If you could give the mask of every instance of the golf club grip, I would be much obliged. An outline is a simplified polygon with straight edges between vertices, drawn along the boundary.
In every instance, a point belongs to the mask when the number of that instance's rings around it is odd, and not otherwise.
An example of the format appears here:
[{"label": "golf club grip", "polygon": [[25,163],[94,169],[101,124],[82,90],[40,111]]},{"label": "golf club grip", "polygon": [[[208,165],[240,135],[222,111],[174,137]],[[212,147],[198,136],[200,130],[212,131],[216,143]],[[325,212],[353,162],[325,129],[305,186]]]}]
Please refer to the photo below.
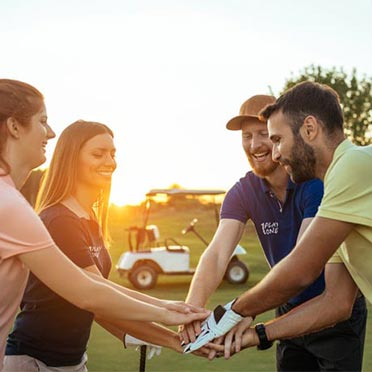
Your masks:
[{"label": "golf club grip", "polygon": [[140,361],[139,372],[145,372],[146,364],[146,363],[147,345],[141,345],[140,348]]}]

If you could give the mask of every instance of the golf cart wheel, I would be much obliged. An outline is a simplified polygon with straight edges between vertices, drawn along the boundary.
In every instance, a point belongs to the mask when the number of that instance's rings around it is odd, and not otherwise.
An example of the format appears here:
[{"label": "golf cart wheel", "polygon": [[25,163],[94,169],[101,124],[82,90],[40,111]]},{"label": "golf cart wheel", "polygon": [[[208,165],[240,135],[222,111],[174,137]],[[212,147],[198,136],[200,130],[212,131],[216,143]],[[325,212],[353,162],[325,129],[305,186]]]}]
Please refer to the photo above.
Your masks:
[{"label": "golf cart wheel", "polygon": [[134,268],[130,273],[128,278],[135,288],[140,289],[149,289],[153,288],[156,284],[157,280],[157,272],[152,266],[144,264],[146,265],[140,265]]},{"label": "golf cart wheel", "polygon": [[248,280],[249,274],[248,268],[247,267],[242,261],[235,259],[234,259],[229,262],[225,275],[225,278],[229,283],[234,284],[240,284],[244,283]]}]

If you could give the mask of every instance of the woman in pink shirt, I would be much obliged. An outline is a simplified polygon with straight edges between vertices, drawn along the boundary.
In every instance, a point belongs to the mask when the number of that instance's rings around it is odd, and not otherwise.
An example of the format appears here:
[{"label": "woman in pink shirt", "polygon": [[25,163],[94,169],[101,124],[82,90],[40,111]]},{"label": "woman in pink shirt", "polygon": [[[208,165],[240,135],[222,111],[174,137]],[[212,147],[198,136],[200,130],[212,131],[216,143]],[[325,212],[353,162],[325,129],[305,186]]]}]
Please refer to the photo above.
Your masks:
[{"label": "woman in pink shirt", "polygon": [[94,278],[72,263],[57,247],[42,222],[28,203],[18,191],[24,183],[32,169],[42,164],[45,160],[45,147],[49,139],[54,138],[55,134],[48,124],[47,115],[42,94],[32,86],[16,80],[0,79],[0,281],[1,285],[0,296],[0,370],[2,365],[6,337],[10,329],[27,281],[29,270],[52,290],[78,307],[92,312],[97,316],[107,319],[124,328],[128,325],[128,320],[147,321],[154,321],[169,325],[178,325],[205,318],[207,314],[202,310],[189,307],[182,303],[167,302],[154,304],[149,301],[144,301],[119,291],[114,284],[102,278]]}]

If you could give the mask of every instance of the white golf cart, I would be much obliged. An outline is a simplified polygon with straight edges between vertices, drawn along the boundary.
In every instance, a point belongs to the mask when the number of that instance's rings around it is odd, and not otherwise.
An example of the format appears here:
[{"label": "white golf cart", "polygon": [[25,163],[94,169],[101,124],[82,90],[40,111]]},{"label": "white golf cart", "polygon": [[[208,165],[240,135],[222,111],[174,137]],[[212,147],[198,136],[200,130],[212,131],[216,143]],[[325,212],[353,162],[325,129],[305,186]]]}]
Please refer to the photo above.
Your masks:
[{"label": "white golf cart", "polygon": [[[190,268],[190,251],[189,247],[179,244],[174,238],[169,238],[161,242],[158,227],[154,225],[147,225],[151,203],[154,197],[161,195],[172,196],[176,195],[193,196],[211,196],[222,195],[226,191],[218,190],[197,190],[175,189],[153,189],[145,195],[147,196],[144,218],[144,223],[142,227],[135,226],[127,229],[128,237],[129,252],[123,253],[120,257],[116,267],[120,276],[127,275],[129,280],[136,289],[149,289],[155,286],[159,274],[170,275],[193,275],[196,269]],[[238,284],[245,283],[249,276],[249,270],[245,263],[239,260],[238,255],[247,253],[244,248],[238,245],[233,254],[227,268],[224,279],[233,284]],[[186,228],[182,230],[182,234],[192,232],[208,247],[208,242],[196,231],[195,226],[198,220],[194,218]],[[217,204],[214,202],[216,219],[218,224],[218,215]]]}]

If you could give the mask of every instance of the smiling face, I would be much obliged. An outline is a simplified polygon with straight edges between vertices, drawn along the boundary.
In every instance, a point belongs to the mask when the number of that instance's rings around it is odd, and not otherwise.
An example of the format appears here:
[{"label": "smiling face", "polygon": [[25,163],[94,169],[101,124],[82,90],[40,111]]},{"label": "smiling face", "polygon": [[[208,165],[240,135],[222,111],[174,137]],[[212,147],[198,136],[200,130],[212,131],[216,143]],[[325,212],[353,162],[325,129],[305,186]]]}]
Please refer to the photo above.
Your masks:
[{"label": "smiling face", "polygon": [[25,126],[19,126],[19,130],[22,132],[21,137],[22,152],[24,160],[30,170],[36,168],[46,161],[45,150],[48,140],[55,137],[55,134],[47,122],[47,115],[45,105],[42,103],[41,109],[31,117],[29,125]]},{"label": "smiling face", "polygon": [[293,182],[300,183],[316,177],[316,158],[313,148],[305,142],[300,133],[294,134],[290,126],[288,118],[280,111],[271,115],[268,121],[269,136],[273,144],[272,156],[274,161],[278,162],[283,165]]},{"label": "smiling face", "polygon": [[251,117],[242,123],[242,141],[243,147],[253,172],[258,176],[263,178],[269,175],[276,170],[279,165],[278,163],[272,160],[272,143],[269,138],[268,134],[267,125]]},{"label": "smiling face", "polygon": [[116,150],[114,145],[112,136],[108,133],[100,134],[93,137],[84,144],[79,153],[78,174],[77,179],[78,187],[84,187],[98,191],[105,187],[110,185],[112,174],[116,168],[115,154]]}]

